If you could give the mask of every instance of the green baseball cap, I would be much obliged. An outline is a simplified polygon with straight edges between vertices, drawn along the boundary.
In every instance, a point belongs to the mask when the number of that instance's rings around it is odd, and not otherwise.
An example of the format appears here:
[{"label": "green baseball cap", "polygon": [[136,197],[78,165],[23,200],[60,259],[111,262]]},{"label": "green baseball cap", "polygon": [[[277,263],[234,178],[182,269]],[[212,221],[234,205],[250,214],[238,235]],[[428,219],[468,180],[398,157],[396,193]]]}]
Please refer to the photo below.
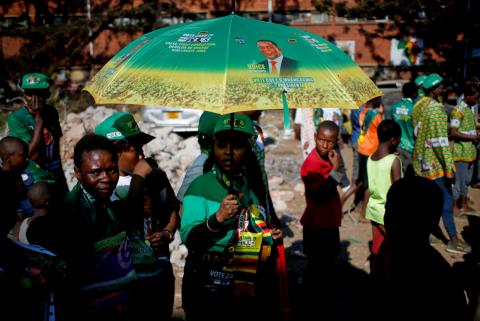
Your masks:
[{"label": "green baseball cap", "polygon": [[[245,133],[253,137],[257,136],[256,132],[253,126],[253,123],[247,115],[239,114],[234,114],[233,130]],[[231,121],[231,114],[227,114],[219,117],[216,123],[214,134],[215,135],[220,132],[232,130]]]},{"label": "green baseball cap", "polygon": [[414,81],[417,86],[419,86],[423,85],[424,82],[427,77],[426,75],[420,75],[414,79],[416,80]]},{"label": "green baseball cap", "polygon": [[200,133],[202,133],[211,138],[213,138],[216,123],[220,115],[212,112],[204,111],[201,116],[199,120],[198,131]]},{"label": "green baseball cap", "polygon": [[433,74],[428,75],[424,81],[423,83],[423,87],[426,89],[429,89],[440,84],[443,80],[443,78],[439,75],[435,73],[431,73]]},{"label": "green baseball cap", "polygon": [[132,144],[138,146],[142,146],[154,139],[155,137],[145,133],[141,132],[139,127],[134,118],[130,113],[124,112],[118,112],[113,114],[109,117],[96,126],[95,131],[96,134],[101,135],[113,141],[117,140],[121,140],[125,139]]},{"label": "green baseball cap", "polygon": [[21,88],[25,90],[34,90],[49,89],[50,87],[50,80],[48,76],[42,73],[28,73],[30,74],[26,74],[22,77]]}]

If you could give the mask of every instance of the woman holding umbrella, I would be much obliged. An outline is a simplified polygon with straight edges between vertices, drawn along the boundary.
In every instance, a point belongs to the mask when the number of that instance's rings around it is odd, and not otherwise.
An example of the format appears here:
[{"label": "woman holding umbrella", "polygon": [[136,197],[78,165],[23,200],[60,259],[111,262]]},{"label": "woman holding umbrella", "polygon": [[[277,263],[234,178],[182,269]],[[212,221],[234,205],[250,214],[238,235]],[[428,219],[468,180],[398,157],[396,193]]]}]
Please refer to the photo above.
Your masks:
[{"label": "woman holding umbrella", "polygon": [[186,320],[218,320],[263,319],[276,320],[280,319],[280,309],[277,284],[274,271],[277,253],[270,227],[270,218],[265,210],[265,192],[260,169],[252,148],[256,135],[252,122],[246,115],[234,114],[220,117],[215,126],[213,152],[205,164],[206,168],[211,170],[194,180],[184,197],[180,234],[189,251],[184,271],[182,297]]}]

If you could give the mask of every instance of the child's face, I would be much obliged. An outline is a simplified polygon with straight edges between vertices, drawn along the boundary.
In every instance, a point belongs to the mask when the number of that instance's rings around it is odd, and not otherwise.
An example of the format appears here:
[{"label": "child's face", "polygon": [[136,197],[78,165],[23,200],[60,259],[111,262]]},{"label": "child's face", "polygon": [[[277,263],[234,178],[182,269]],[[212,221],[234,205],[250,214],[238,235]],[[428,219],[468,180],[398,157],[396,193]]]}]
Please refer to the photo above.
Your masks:
[{"label": "child's face", "polygon": [[384,106],[382,101],[380,99],[376,99],[371,103],[370,107],[377,110],[380,114],[383,114],[384,110]]},{"label": "child's face", "polygon": [[10,169],[17,170],[22,169],[27,166],[28,162],[28,157],[29,156],[24,153],[23,149],[17,149],[16,151],[7,157],[7,165],[8,165]]},{"label": "child's face", "polygon": [[336,146],[338,133],[327,128],[320,128],[317,133],[315,137],[316,148],[320,155],[328,155],[328,152],[335,149]]},{"label": "child's face", "polygon": [[384,106],[382,102],[381,104],[377,109],[377,111],[381,114],[385,113],[384,112]]},{"label": "child's face", "polygon": [[390,140],[390,149],[389,149],[391,153],[392,153],[396,152],[399,144],[400,144],[401,138],[399,137],[395,137]]}]

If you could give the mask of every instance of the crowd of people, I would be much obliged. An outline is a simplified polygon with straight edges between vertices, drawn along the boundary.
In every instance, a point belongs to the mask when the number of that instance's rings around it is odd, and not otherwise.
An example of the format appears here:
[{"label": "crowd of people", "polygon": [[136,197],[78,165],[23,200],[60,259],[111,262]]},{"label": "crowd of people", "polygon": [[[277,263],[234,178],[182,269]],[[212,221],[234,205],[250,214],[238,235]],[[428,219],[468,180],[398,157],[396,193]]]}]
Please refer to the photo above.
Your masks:
[{"label": "crowd of people", "polygon": [[[370,182],[368,171],[378,173],[377,169],[368,169],[369,160],[377,152],[381,144],[378,128],[384,120],[392,120],[400,126],[398,141],[393,149],[400,161],[402,176],[417,175],[436,181],[445,193],[445,206],[442,218],[448,237],[443,236],[440,228],[435,231],[433,241],[440,239],[447,243],[447,251],[454,253],[470,253],[471,247],[457,237],[453,215],[462,216],[475,213],[468,195],[468,188],[478,186],[478,146],[479,136],[476,131],[480,128],[478,116],[479,80],[467,81],[455,106],[446,106],[446,89],[443,78],[435,73],[428,75],[420,75],[413,81],[404,83],[402,90],[403,97],[392,104],[390,112],[391,117],[386,118],[381,97],[374,98],[358,109],[346,112],[336,108],[312,110],[304,109],[297,111],[295,121],[301,128],[300,137],[305,158],[310,153],[314,145],[315,129],[321,120],[329,120],[334,122],[341,128],[336,149],[348,141],[353,151],[353,166],[351,180],[345,179],[340,183],[343,190],[342,205],[351,195],[355,195],[353,210],[358,206],[361,222],[366,222],[367,208],[371,195]],[[346,176],[344,166],[340,171]]]},{"label": "crowd of people", "polygon": [[[264,164],[264,136],[258,121],[261,112],[256,111],[220,116],[206,111],[201,117],[198,138],[202,152],[188,171],[178,195],[174,192],[167,176],[154,159],[144,157],[143,146],[156,138],[141,131],[132,114],[118,111],[97,125],[94,131],[81,138],[74,147],[74,172],[77,183],[70,191],[65,183],[59,149],[62,133],[55,107],[45,104],[50,92],[49,78],[45,74],[34,73],[23,76],[21,86],[25,95],[25,105],[8,116],[8,135],[0,140],[2,203],[6,209],[1,218],[2,228],[0,262],[0,283],[8,297],[2,301],[2,309],[8,318],[31,320],[123,320],[172,319],[175,291],[175,279],[170,258],[169,244],[174,240],[177,230],[188,251],[183,279],[182,302],[186,320],[221,319],[240,304],[250,308],[258,320],[268,317],[280,320],[286,309],[286,266],[280,221],[274,211]],[[216,299],[220,306],[213,310],[204,308]]]},{"label": "crowd of people", "polygon": [[[469,203],[468,189],[477,181],[473,175],[478,159],[479,124],[478,120],[479,80],[473,80],[466,83],[456,105],[450,111],[445,104],[446,90],[443,77],[435,73],[419,76],[414,80],[404,84],[402,90],[403,98],[391,106],[391,119],[386,119],[381,96],[374,98],[358,109],[344,113],[339,109],[297,110],[296,121],[299,125],[304,159],[301,174],[305,187],[306,208],[302,217],[304,253],[307,257],[306,280],[310,280],[308,286],[315,289],[316,274],[333,275],[332,271],[340,246],[339,230],[342,215],[355,208],[359,214],[359,221],[371,224],[372,234],[369,260],[371,277],[375,280],[381,278],[376,287],[395,295],[395,301],[384,302],[386,306],[405,309],[402,303],[409,307],[415,305],[413,300],[406,300],[400,296],[418,291],[429,298],[421,313],[434,315],[433,306],[445,299],[445,292],[452,293],[451,302],[456,302],[453,309],[443,311],[442,319],[467,317],[461,280],[454,278],[452,268],[431,245],[441,241],[445,244],[447,252],[466,255],[472,253],[472,247],[459,237],[454,216],[466,218],[470,214],[477,214]],[[353,150],[353,168],[350,183],[342,183],[342,177],[346,176],[338,146],[346,137]],[[407,252],[412,250],[412,257],[428,265],[431,269],[414,271],[399,259],[407,259]],[[449,283],[441,298],[435,292],[434,279],[440,275]],[[353,194],[353,208],[344,212],[342,207]],[[476,306],[479,285],[476,294],[468,298],[471,305]],[[387,221],[391,215],[396,215],[394,224],[389,227]],[[417,220],[426,220],[421,225],[422,231],[416,231]],[[352,130],[347,134],[343,133],[347,121]],[[411,220],[401,217],[400,207]],[[399,314],[398,320],[408,318],[408,314]],[[442,218],[444,230],[439,225],[438,217]],[[409,188],[419,193],[411,197]],[[438,195],[434,201],[426,201],[433,198],[429,193]],[[323,287],[329,281],[323,278]],[[393,192],[393,186],[401,186]],[[406,194],[400,197],[399,190]],[[416,188],[422,185],[426,190]],[[377,297],[380,303],[384,298]]]},{"label": "crowd of people", "polygon": [[[171,320],[175,293],[175,282],[169,247],[177,232],[188,251],[182,281],[182,304],[186,320],[290,320],[290,310],[282,223],[274,209],[265,168],[265,139],[259,122],[260,110],[224,115],[204,112],[199,120],[198,137],[201,152],[187,171],[178,193],[174,192],[167,176],[154,159],[145,157],[143,147],[156,138],[141,131],[131,113],[116,112],[95,127],[95,131],[82,137],[74,147],[74,173],[78,183],[69,191],[63,172],[59,146],[62,135],[58,113],[46,101],[50,93],[50,80],[45,74],[31,73],[21,78],[26,104],[8,116],[8,135],[0,140],[0,197],[2,206],[0,244],[0,284],[2,289],[1,311],[6,320]],[[327,299],[318,275],[327,275],[335,269],[335,260],[340,253],[340,229],[346,195],[354,195],[364,219],[372,223],[371,276],[374,299],[380,306],[379,311],[401,311],[393,319],[406,319],[414,313],[424,317],[435,315],[435,320],[466,320],[474,314],[467,310],[467,300],[448,263],[430,244],[431,234],[441,238],[440,216],[448,235],[447,251],[468,254],[472,249],[457,236],[452,210],[457,206],[459,215],[468,212],[468,187],[476,160],[478,84],[469,84],[454,110],[448,116],[442,103],[443,78],[436,74],[404,85],[404,98],[392,107],[393,120],[384,119],[381,97],[373,99],[350,115],[353,131],[351,137],[355,165],[351,180],[347,174],[341,152],[343,113],[337,110],[312,111],[311,131],[303,145],[305,159],[299,171],[305,187],[306,208],[300,222],[303,226],[303,251],[306,256],[305,283],[309,298]],[[415,223],[404,216],[405,211],[415,216]],[[420,264],[408,265],[411,254]],[[447,294],[438,291],[440,283],[449,290]],[[415,203],[402,202],[407,194]],[[434,305],[445,301],[441,311]]]}]

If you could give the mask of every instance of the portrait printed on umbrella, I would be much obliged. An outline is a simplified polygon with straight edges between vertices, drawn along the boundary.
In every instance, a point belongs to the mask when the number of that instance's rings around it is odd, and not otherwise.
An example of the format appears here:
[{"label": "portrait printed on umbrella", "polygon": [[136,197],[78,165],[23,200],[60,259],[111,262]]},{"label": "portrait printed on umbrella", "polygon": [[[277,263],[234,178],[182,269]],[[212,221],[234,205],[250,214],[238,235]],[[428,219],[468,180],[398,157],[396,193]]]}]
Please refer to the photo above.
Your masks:
[{"label": "portrait printed on umbrella", "polygon": [[262,65],[262,67],[266,72],[276,76],[285,77],[294,76],[297,74],[299,67],[299,63],[295,60],[284,56],[282,50],[277,43],[271,40],[263,39],[259,39],[256,44],[258,49],[266,59],[258,63],[258,65]]}]

